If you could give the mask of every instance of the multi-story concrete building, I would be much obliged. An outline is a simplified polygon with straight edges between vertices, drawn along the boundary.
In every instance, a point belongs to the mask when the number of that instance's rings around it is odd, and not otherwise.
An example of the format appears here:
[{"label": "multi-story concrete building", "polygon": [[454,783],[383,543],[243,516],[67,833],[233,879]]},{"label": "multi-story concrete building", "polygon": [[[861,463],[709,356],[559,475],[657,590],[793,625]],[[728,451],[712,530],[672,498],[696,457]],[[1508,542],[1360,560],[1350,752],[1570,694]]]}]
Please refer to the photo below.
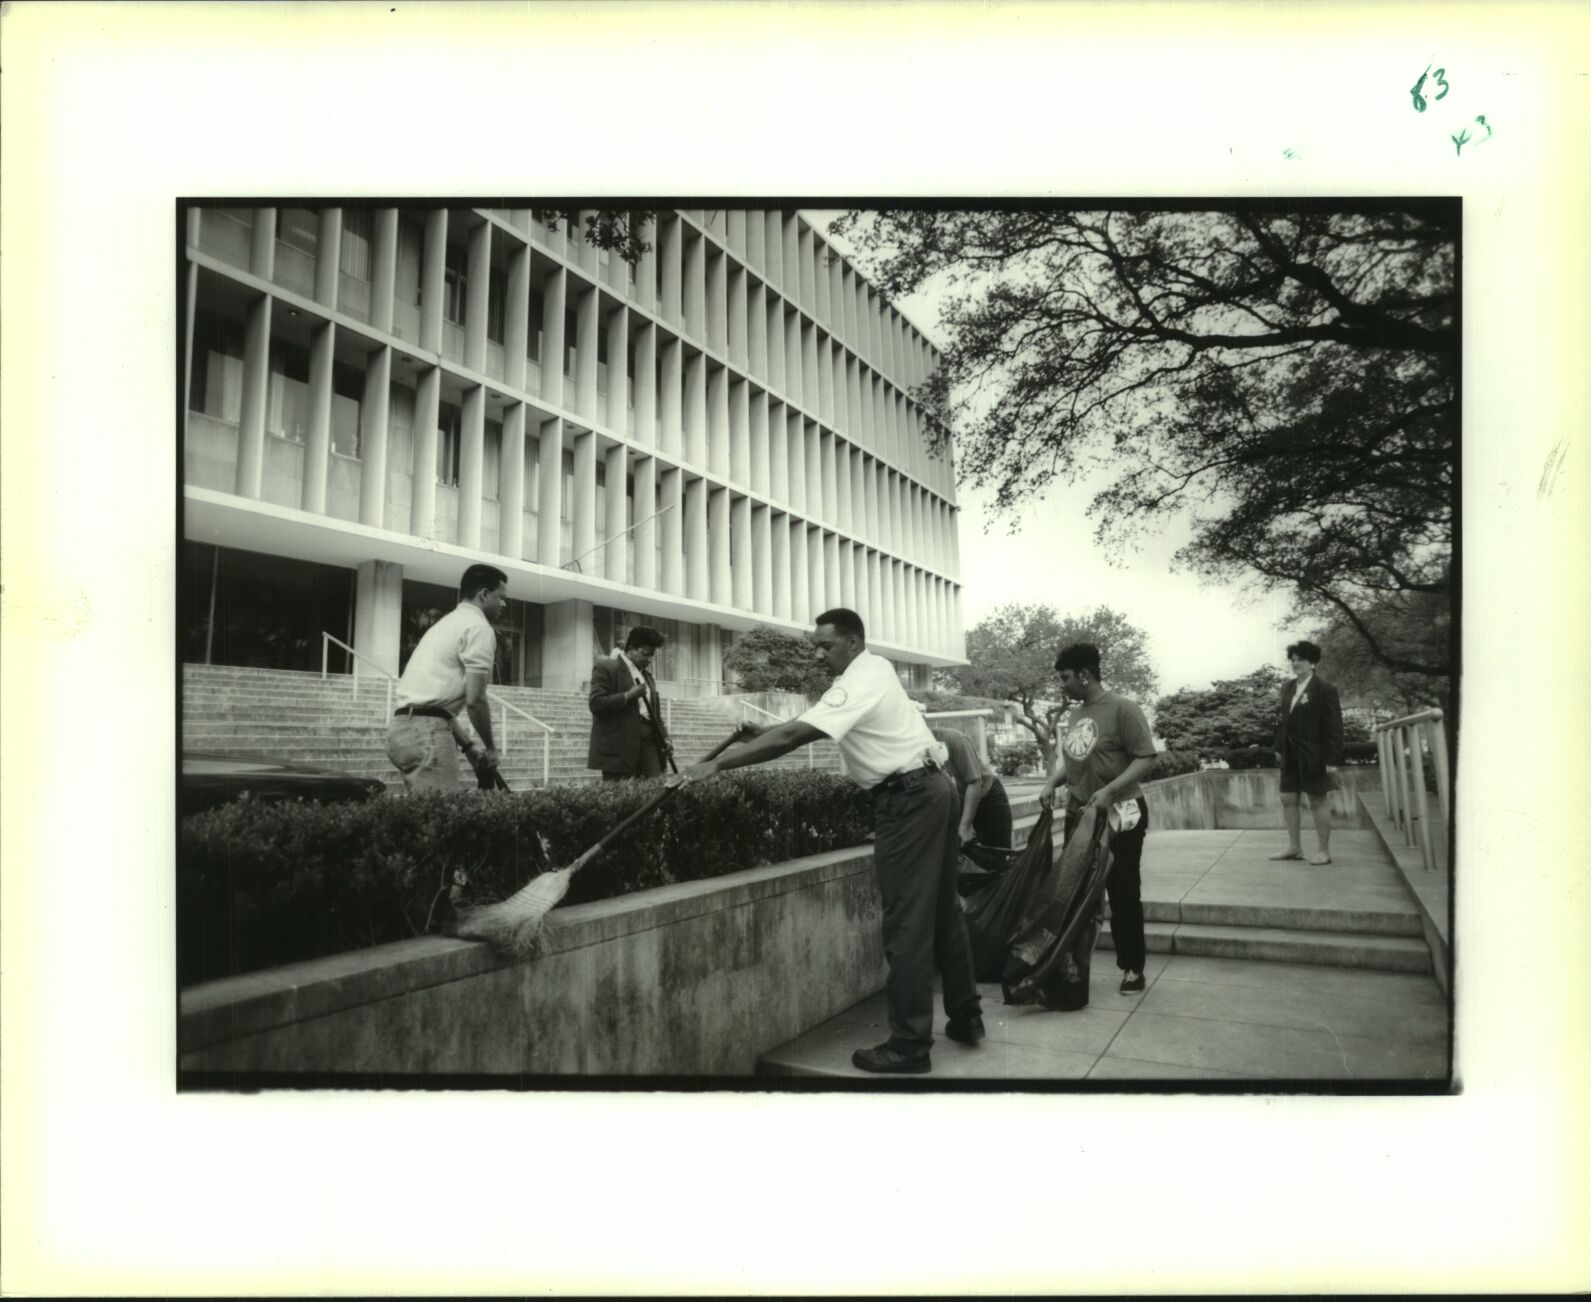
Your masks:
[{"label": "multi-story concrete building", "polygon": [[354,206],[186,206],[181,214],[184,258],[182,654],[187,661],[318,669],[325,632],[353,646],[367,667],[396,671],[472,560],[507,571],[512,604],[500,641],[500,683],[576,688],[631,623],[652,623],[670,635],[657,667],[676,695],[716,691],[733,634],[758,623],[800,631],[827,605],[853,606],[868,620],[871,644],[922,686],[931,667],[963,661],[955,486],[951,457],[928,455],[923,415],[909,394],[936,366],[936,350],[795,210],[664,210],[644,232],[652,247],[635,266],[585,240],[581,221],[543,226],[528,208]]}]

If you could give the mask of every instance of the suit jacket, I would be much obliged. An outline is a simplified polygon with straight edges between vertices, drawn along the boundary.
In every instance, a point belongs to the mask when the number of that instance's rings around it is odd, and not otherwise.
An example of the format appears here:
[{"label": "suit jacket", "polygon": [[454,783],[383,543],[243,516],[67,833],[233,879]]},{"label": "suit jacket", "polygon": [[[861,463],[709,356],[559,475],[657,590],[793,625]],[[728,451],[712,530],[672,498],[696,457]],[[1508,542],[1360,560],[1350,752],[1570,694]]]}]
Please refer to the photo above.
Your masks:
[{"label": "suit jacket", "polygon": [[660,700],[654,683],[650,683],[647,699],[653,722],[649,724],[642,716],[639,700],[625,700],[625,694],[634,686],[630,671],[618,657],[596,661],[593,665],[588,705],[593,717],[586,767],[630,776],[638,771],[642,741],[654,741],[661,753],[666,741]]},{"label": "suit jacket", "polygon": [[1340,700],[1337,688],[1316,673],[1310,678],[1304,698],[1294,710],[1293,699],[1298,687],[1297,679],[1288,682],[1282,690],[1275,746],[1285,766],[1295,759],[1304,775],[1323,775],[1326,766],[1340,766],[1342,762],[1343,728]]}]

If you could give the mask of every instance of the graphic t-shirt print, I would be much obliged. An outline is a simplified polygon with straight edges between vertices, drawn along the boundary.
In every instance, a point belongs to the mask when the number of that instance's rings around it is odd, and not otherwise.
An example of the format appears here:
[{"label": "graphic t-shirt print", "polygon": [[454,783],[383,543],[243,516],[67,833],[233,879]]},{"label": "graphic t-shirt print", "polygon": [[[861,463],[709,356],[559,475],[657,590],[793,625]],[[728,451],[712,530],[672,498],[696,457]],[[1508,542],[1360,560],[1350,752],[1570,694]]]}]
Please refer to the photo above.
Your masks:
[{"label": "graphic t-shirt print", "polygon": [[1098,728],[1094,719],[1085,716],[1072,726],[1065,737],[1064,748],[1067,755],[1074,760],[1083,760],[1091,753],[1098,739]]}]

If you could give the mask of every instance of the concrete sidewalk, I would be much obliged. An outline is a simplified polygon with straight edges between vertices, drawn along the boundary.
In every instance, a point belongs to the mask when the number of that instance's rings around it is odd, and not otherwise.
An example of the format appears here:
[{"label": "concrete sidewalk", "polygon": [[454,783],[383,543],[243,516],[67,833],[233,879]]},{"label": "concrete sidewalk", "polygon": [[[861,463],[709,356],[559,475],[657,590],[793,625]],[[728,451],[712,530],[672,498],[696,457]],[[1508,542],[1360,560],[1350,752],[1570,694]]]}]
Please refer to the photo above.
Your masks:
[{"label": "concrete sidewalk", "polygon": [[1073,1013],[1054,1012],[1035,1006],[1004,1006],[999,985],[981,985],[987,1040],[971,1048],[943,1038],[940,1009],[930,1076],[880,1077],[853,1068],[851,1051],[882,1042],[889,1034],[882,992],[764,1057],[759,1070],[767,1074],[865,1079],[886,1086],[895,1081],[997,1081],[1077,1080],[1172,1081],[1188,1080],[1441,1082],[1447,1073],[1447,1008],[1433,976],[1256,961],[1150,954],[1145,994],[1119,995],[1119,975],[1107,951],[1099,951],[1092,968],[1090,1006]]},{"label": "concrete sidewalk", "polygon": [[849,1061],[853,1049],[879,1043],[889,1035],[883,997],[880,993],[764,1057],[759,1070],[769,1074],[919,1082],[1077,1080],[1169,1081],[1186,1080],[1443,1082],[1448,1072],[1447,1000],[1432,972],[1416,905],[1374,832],[1339,829],[1332,837],[1332,865],[1269,861],[1286,846],[1283,831],[1155,831],[1146,840],[1142,872],[1149,949],[1146,993],[1123,997],[1107,930],[1093,959],[1090,1006],[1073,1014],[1004,1005],[999,985],[981,986],[988,1039],[972,1049],[943,1038],[941,1009],[930,1076],[878,1077],[855,1070]]}]

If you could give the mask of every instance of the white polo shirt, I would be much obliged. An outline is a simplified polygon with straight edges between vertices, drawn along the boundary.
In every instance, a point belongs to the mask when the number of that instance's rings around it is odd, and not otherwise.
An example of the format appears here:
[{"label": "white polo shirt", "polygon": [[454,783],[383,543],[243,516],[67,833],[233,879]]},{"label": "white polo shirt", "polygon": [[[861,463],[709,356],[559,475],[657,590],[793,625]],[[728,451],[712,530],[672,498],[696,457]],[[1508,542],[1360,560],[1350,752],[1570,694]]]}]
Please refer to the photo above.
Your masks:
[{"label": "white polo shirt", "polygon": [[837,742],[848,776],[864,788],[872,787],[893,773],[922,766],[925,753],[938,746],[924,720],[902,686],[890,662],[864,649],[814,705],[799,717]]},{"label": "white polo shirt", "polygon": [[465,704],[465,672],[472,670],[486,672],[489,681],[495,658],[495,633],[483,612],[474,602],[462,602],[425,632],[409,660],[395,691],[395,708],[406,706],[439,706],[455,716]]}]

